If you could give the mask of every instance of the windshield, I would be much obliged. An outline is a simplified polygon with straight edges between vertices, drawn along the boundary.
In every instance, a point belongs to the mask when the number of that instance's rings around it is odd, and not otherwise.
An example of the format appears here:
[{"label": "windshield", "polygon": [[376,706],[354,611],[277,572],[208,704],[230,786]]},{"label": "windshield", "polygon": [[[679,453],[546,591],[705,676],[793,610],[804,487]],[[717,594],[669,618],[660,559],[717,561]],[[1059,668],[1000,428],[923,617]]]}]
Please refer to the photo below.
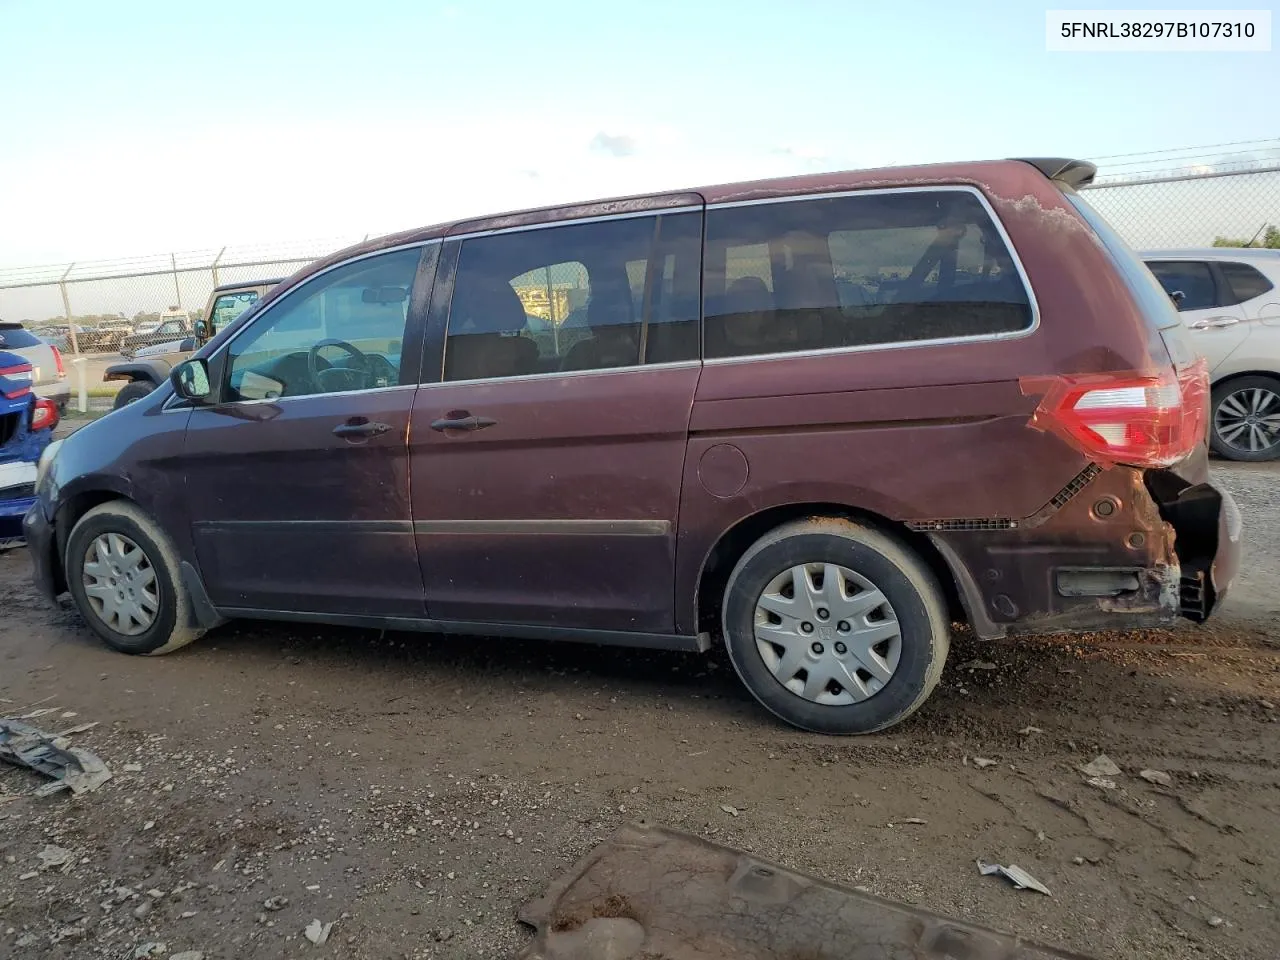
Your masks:
[{"label": "windshield", "polygon": [[1180,320],[1173,302],[1154,275],[1105,218],[1072,189],[1064,188],[1064,194],[1093,230],[1109,253],[1138,303],[1146,319],[1159,331],[1180,326]]}]

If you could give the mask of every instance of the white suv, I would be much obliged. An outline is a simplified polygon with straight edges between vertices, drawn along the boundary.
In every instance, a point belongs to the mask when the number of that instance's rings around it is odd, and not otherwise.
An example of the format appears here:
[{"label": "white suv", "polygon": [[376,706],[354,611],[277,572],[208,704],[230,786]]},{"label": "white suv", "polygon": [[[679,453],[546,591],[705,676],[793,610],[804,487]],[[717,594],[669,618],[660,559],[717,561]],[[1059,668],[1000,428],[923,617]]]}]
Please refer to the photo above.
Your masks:
[{"label": "white suv", "polygon": [[1211,447],[1217,454],[1235,460],[1258,461],[1280,457],[1280,249],[1218,248],[1143,251],[1141,256],[1177,305],[1182,320],[1192,335],[1197,351],[1208,360],[1212,385]]}]

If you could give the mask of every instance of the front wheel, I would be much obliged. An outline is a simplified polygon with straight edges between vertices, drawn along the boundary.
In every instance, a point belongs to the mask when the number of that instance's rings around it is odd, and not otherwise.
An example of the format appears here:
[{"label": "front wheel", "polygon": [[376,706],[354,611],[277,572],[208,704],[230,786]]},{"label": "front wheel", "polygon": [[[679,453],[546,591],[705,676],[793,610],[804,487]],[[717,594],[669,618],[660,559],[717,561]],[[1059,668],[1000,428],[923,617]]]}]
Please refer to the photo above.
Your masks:
[{"label": "front wheel", "polygon": [[117,393],[113,403],[113,410],[119,409],[144,397],[155,390],[155,385],[148,382],[135,380],[130,382],[121,388]]},{"label": "front wheel", "polygon": [[110,646],[123,653],[153,655],[169,653],[197,639],[205,630],[194,626],[190,600],[180,580],[178,555],[167,535],[133,503],[118,500],[106,502],[88,511],[75,525],[67,540],[65,559],[66,582],[80,613],[91,628]]},{"label": "front wheel", "polygon": [[731,661],[747,688],[764,706],[786,722],[803,729],[826,734],[864,734],[883,730],[909,717],[930,695],[940,678],[949,648],[949,625],[944,597],[929,568],[907,548],[880,531],[842,519],[818,518],[783,525],[754,544],[738,562],[726,586],[722,624]]}]

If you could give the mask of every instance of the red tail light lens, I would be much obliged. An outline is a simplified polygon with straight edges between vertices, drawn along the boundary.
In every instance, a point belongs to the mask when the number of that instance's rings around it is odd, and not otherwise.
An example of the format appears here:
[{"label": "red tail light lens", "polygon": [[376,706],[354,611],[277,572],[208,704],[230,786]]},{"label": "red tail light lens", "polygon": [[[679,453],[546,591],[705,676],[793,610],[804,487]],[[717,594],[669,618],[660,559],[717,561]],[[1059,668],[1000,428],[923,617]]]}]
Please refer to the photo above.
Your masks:
[{"label": "red tail light lens", "polygon": [[43,398],[36,401],[32,414],[31,430],[35,431],[54,427],[60,421],[56,405],[51,401]]},{"label": "red tail light lens", "polygon": [[31,393],[32,376],[31,374],[32,368],[28,362],[7,367],[0,367],[0,389],[6,399],[14,399]]},{"label": "red tail light lens", "polygon": [[65,367],[62,355],[57,347],[51,345],[51,349],[53,353],[55,360],[57,375],[61,379],[66,377]]},{"label": "red tail light lens", "polygon": [[1030,422],[1032,428],[1053,432],[1100,464],[1116,463],[1142,467],[1168,466],[1185,458],[1205,439],[1208,419],[1209,384],[1206,361],[1201,359],[1176,374],[1172,369],[1158,374],[1127,373],[1023,378],[1020,383],[1024,395],[1044,395]]}]

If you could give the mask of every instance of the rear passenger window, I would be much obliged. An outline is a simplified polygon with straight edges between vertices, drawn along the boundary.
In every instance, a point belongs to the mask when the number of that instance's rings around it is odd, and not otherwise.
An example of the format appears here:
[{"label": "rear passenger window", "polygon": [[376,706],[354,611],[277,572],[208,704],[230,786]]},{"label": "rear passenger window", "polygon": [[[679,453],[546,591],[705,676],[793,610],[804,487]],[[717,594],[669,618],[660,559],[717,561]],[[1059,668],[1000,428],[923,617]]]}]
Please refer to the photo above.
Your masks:
[{"label": "rear passenger window", "polygon": [[698,359],[698,325],[701,217],[697,212],[599,221],[491,235],[462,242],[448,321],[445,361],[445,380],[473,380],[622,367]]},{"label": "rear passenger window", "polygon": [[1273,285],[1269,279],[1250,265],[1236,262],[1221,262],[1219,266],[1232,296],[1225,298],[1229,304],[1242,303],[1264,294],[1273,289]]},{"label": "rear passenger window", "polygon": [[1171,295],[1180,290],[1184,297],[1177,305],[1179,312],[1210,308],[1218,305],[1213,276],[1207,263],[1192,261],[1152,261],[1147,264],[1167,293]]},{"label": "rear passenger window", "polygon": [[881,193],[742,206],[708,211],[705,274],[705,349],[707,358],[755,355],[1013,333],[1030,327],[1034,318],[1028,294],[1008,248],[980,200],[971,192],[942,190]]}]

